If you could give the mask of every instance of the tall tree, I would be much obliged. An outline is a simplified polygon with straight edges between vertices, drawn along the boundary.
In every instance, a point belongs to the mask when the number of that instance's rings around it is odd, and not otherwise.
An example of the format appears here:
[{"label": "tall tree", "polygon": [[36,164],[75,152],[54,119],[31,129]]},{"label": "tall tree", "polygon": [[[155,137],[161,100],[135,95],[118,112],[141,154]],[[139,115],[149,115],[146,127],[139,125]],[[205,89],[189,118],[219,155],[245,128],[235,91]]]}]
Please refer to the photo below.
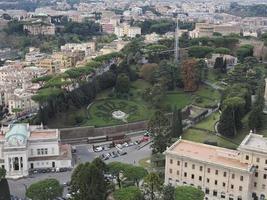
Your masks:
[{"label": "tall tree", "polygon": [[184,86],[184,90],[187,91],[193,91],[197,90],[199,82],[199,75],[197,67],[198,65],[197,61],[194,59],[187,59],[189,60],[185,60],[182,64],[182,77]]},{"label": "tall tree", "polygon": [[43,200],[54,199],[57,197],[63,196],[62,195],[63,189],[58,180],[54,179],[46,179],[41,181],[40,181],[31,185],[30,186],[27,190],[26,192],[26,196],[31,199],[39,200]]},{"label": "tall tree", "polygon": [[156,111],[148,123],[148,130],[151,134],[153,139],[152,143],[153,153],[161,153],[165,151],[167,146],[170,144],[171,140],[171,136],[170,123],[169,119],[165,116],[163,112],[158,110],[159,111]]},{"label": "tall tree", "polygon": [[5,179],[6,174],[6,170],[4,168],[0,168],[0,200],[10,200],[10,192],[8,183],[6,177]]},{"label": "tall tree", "polygon": [[147,175],[144,179],[144,186],[146,194],[147,196],[148,194],[148,199],[151,200],[155,200],[155,195],[157,192],[161,192],[162,188],[162,181],[158,175],[159,174],[157,174],[153,172],[151,172],[151,173]]},{"label": "tall tree", "polygon": [[104,200],[106,197],[106,183],[104,179],[103,169],[99,168],[98,162],[92,162],[94,163],[89,163],[81,164],[75,168],[71,178],[71,190],[74,194],[72,199],[77,200],[83,199],[84,200]]},{"label": "tall tree", "polygon": [[119,93],[128,93],[130,89],[130,82],[129,77],[125,74],[122,74],[118,75],[115,87],[116,92]]},{"label": "tall tree", "polygon": [[181,109],[179,109],[176,107],[175,106],[172,117],[172,122],[171,127],[172,137],[178,138],[176,137],[178,137],[183,133],[182,116]]}]

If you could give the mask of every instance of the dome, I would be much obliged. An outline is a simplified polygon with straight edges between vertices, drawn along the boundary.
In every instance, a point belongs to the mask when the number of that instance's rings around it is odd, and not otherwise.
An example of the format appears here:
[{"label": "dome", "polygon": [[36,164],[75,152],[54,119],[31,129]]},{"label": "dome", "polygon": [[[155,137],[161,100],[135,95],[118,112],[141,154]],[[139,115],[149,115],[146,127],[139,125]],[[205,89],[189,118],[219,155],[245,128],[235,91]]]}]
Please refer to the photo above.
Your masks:
[{"label": "dome", "polygon": [[28,137],[29,137],[29,133],[27,129],[27,124],[13,124],[15,125],[11,125],[10,130],[5,134],[5,138],[9,145],[14,146],[19,146],[25,144]]}]

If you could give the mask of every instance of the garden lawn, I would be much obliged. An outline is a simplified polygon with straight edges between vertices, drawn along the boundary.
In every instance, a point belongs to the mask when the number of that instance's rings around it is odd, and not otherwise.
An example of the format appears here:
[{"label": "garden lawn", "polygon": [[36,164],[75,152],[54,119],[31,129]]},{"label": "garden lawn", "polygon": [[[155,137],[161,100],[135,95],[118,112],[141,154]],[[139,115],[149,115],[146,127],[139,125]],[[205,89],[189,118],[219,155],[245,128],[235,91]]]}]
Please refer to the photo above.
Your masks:
[{"label": "garden lawn", "polygon": [[[124,124],[128,122],[132,122],[144,120],[148,119],[151,115],[151,110],[147,109],[147,107],[142,104],[141,104],[136,101],[127,100],[119,99],[103,99],[105,100],[100,100],[96,101],[92,104],[88,110],[88,119],[85,125],[102,126],[107,126],[111,125]],[[119,110],[120,110],[124,112],[129,115],[127,119],[127,122],[123,122],[122,120],[114,119],[112,116],[112,112]]]},{"label": "garden lawn", "polygon": [[183,108],[187,105],[191,104],[191,96],[186,93],[178,91],[179,92],[175,92],[167,93],[166,96],[163,101],[163,105],[167,107],[174,108],[175,106],[182,109]]},{"label": "garden lawn", "polygon": [[[220,99],[220,93],[212,88],[207,86],[202,85],[197,91],[193,93],[193,95],[195,98],[194,103],[192,104],[202,107],[213,107],[217,105]],[[199,99],[199,101],[196,100]]]},{"label": "garden lawn", "polygon": [[218,146],[221,147],[232,149],[235,149],[239,146],[236,144],[232,143],[230,139],[226,139],[219,137],[214,134],[208,133],[204,131],[202,131],[191,129],[190,128],[184,132],[182,136],[182,138],[188,140],[196,142],[203,143],[206,141],[213,142],[217,142]]},{"label": "garden lawn", "polygon": [[212,131],[216,131],[214,129],[215,123],[219,120],[220,116],[219,112],[217,112],[212,114],[207,118],[202,120],[198,123],[195,126],[195,127],[205,129]]}]

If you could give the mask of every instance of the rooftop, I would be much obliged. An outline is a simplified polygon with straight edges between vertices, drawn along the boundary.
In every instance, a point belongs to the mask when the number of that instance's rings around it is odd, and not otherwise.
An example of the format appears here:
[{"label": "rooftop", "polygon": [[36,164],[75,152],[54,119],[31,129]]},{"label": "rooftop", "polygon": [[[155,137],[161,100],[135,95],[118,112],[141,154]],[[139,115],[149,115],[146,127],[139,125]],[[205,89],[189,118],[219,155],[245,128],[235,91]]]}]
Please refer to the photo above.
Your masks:
[{"label": "rooftop", "polygon": [[261,135],[255,134],[251,132],[249,135],[247,135],[240,145],[238,149],[241,150],[247,150],[262,153],[267,153],[267,138],[266,138]]},{"label": "rooftop", "polygon": [[250,167],[248,164],[242,163],[239,160],[239,152],[234,150],[231,150],[214,146],[198,143],[180,139],[178,141],[173,144],[170,148],[166,150],[165,154],[172,154],[180,156],[182,156],[201,161],[203,161],[219,165],[226,167],[235,168],[247,171],[250,171]]}]

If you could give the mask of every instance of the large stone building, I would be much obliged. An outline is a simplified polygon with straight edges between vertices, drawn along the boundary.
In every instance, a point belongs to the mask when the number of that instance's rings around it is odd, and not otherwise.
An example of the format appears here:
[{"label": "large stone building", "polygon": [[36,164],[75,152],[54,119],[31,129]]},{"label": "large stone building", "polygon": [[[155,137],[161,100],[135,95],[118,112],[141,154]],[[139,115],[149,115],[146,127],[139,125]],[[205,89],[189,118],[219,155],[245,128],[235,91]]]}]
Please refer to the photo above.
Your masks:
[{"label": "large stone building", "polygon": [[267,196],[267,139],[260,135],[250,133],[241,143],[237,150],[231,150],[214,146],[183,140],[181,138],[165,151],[166,160],[165,171],[165,184],[179,185],[190,185],[202,189],[205,193],[205,200],[212,200],[224,199],[231,200],[264,200]]},{"label": "large stone building", "polygon": [[71,146],[67,145],[60,144],[60,133],[58,129],[43,129],[42,125],[40,126],[31,126],[28,124],[14,124],[7,127],[1,127],[0,138],[0,167],[5,168],[6,172],[7,172],[6,177],[9,178],[18,178],[28,176],[30,170],[46,168],[70,168],[72,165],[72,161]]}]

